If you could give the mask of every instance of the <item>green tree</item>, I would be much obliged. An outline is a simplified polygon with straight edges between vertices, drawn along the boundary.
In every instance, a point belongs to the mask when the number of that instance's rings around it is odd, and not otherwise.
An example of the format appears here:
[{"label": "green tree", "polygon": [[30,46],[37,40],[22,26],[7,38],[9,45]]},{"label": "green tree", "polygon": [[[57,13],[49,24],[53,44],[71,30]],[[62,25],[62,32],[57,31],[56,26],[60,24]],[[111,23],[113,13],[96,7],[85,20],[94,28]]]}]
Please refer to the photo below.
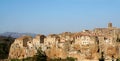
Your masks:
[{"label": "green tree", "polygon": [[36,55],[34,57],[35,61],[47,61],[47,56],[46,56],[45,52],[42,51],[41,48],[39,48]]},{"label": "green tree", "polygon": [[116,61],[120,61],[120,58],[117,58]]}]

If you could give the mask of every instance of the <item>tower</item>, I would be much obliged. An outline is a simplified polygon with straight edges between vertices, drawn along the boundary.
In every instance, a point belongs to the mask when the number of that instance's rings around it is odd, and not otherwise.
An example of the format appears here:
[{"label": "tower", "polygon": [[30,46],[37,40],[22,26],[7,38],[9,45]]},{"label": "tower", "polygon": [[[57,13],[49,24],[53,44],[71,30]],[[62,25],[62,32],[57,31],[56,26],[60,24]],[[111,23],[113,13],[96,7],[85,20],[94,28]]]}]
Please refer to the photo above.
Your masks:
[{"label": "tower", "polygon": [[108,28],[112,28],[112,23],[108,23]]}]

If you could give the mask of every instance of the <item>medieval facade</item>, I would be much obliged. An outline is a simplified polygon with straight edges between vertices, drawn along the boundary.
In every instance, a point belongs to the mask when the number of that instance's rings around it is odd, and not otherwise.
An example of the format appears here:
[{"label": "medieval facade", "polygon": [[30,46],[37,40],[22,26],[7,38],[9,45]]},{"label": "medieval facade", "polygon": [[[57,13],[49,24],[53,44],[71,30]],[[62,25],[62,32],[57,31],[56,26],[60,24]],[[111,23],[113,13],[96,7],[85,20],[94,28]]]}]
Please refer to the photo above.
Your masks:
[{"label": "medieval facade", "polygon": [[115,59],[120,57],[120,28],[112,27],[112,23],[109,23],[107,28],[95,28],[94,30],[90,31],[91,30],[86,30],[79,32],[73,33],[69,32],[65,32],[60,34],[51,34],[47,36],[42,35],[38,35],[34,38],[33,38],[29,36],[23,36],[19,38],[17,38],[11,46],[9,54],[9,58],[17,58],[21,59],[23,58],[30,57],[34,56],[37,52],[37,49],[40,47],[46,54],[49,58],[59,58],[64,59],[68,57],[73,57],[77,59],[78,60],[97,60],[103,56],[107,61],[107,59],[111,59],[115,58]]}]

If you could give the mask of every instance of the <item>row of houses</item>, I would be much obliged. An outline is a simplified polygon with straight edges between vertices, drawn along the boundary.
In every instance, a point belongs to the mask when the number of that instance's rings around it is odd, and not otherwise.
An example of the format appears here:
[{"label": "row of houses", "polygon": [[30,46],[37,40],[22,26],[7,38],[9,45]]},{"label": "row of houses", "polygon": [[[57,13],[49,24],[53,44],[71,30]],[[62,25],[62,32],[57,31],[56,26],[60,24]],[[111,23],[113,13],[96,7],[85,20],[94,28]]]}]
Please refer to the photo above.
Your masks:
[{"label": "row of houses", "polygon": [[47,36],[43,35],[36,35],[35,39],[29,36],[23,36],[19,38],[17,38],[11,46],[9,54],[9,58],[17,58],[21,59],[23,58],[30,57],[34,56],[37,52],[40,46],[43,52],[44,51],[46,53],[47,57],[52,58],[59,58],[64,59],[68,57],[72,57],[77,59],[78,60],[85,60],[83,59],[92,60],[97,60],[102,57],[104,57],[107,61],[107,59],[111,59],[115,58],[115,59],[120,57],[120,29],[115,27],[114,26],[113,28],[111,23],[109,23],[107,28],[94,28],[96,29],[89,31],[91,30],[86,30],[79,32],[73,33],[69,32],[65,32],[60,34],[51,34]]}]

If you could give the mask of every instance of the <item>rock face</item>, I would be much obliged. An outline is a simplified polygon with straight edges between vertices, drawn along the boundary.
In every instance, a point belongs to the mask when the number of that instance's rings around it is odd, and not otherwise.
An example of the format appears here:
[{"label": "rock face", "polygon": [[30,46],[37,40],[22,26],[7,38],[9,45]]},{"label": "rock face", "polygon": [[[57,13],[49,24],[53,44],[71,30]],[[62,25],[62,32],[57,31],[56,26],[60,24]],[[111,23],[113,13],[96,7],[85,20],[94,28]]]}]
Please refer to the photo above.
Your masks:
[{"label": "rock face", "polygon": [[19,59],[23,58],[30,57],[34,56],[37,52],[37,50],[40,46],[43,52],[44,51],[46,53],[47,57],[52,58],[59,58],[64,59],[68,57],[73,57],[77,59],[78,60],[98,60],[102,56],[106,59],[111,59],[120,57],[120,29],[115,27],[112,27],[112,23],[111,22],[108,26],[108,28],[96,28],[92,31],[86,30],[76,33],[66,32],[59,34],[51,34],[47,36],[42,35],[38,35],[34,38],[32,38],[28,36],[24,36],[16,39],[14,43],[12,44],[10,49],[9,58],[21,58]]},{"label": "rock face", "polygon": [[[32,38],[28,36],[23,36],[15,40],[13,44],[12,44],[10,49],[9,58],[21,58],[19,59],[24,58],[26,58],[28,54],[32,54],[33,52],[33,55],[35,51],[32,52],[31,50],[35,50],[33,49]],[[29,51],[29,52],[28,53],[28,51]]]},{"label": "rock face", "polygon": [[32,37],[28,36],[23,36],[19,38],[17,38],[11,46],[9,54],[9,58],[12,59],[13,58],[17,58],[22,59],[23,58],[30,57],[34,56],[37,52],[37,50],[40,46],[40,41],[42,41],[43,35],[38,35],[33,39]]}]

